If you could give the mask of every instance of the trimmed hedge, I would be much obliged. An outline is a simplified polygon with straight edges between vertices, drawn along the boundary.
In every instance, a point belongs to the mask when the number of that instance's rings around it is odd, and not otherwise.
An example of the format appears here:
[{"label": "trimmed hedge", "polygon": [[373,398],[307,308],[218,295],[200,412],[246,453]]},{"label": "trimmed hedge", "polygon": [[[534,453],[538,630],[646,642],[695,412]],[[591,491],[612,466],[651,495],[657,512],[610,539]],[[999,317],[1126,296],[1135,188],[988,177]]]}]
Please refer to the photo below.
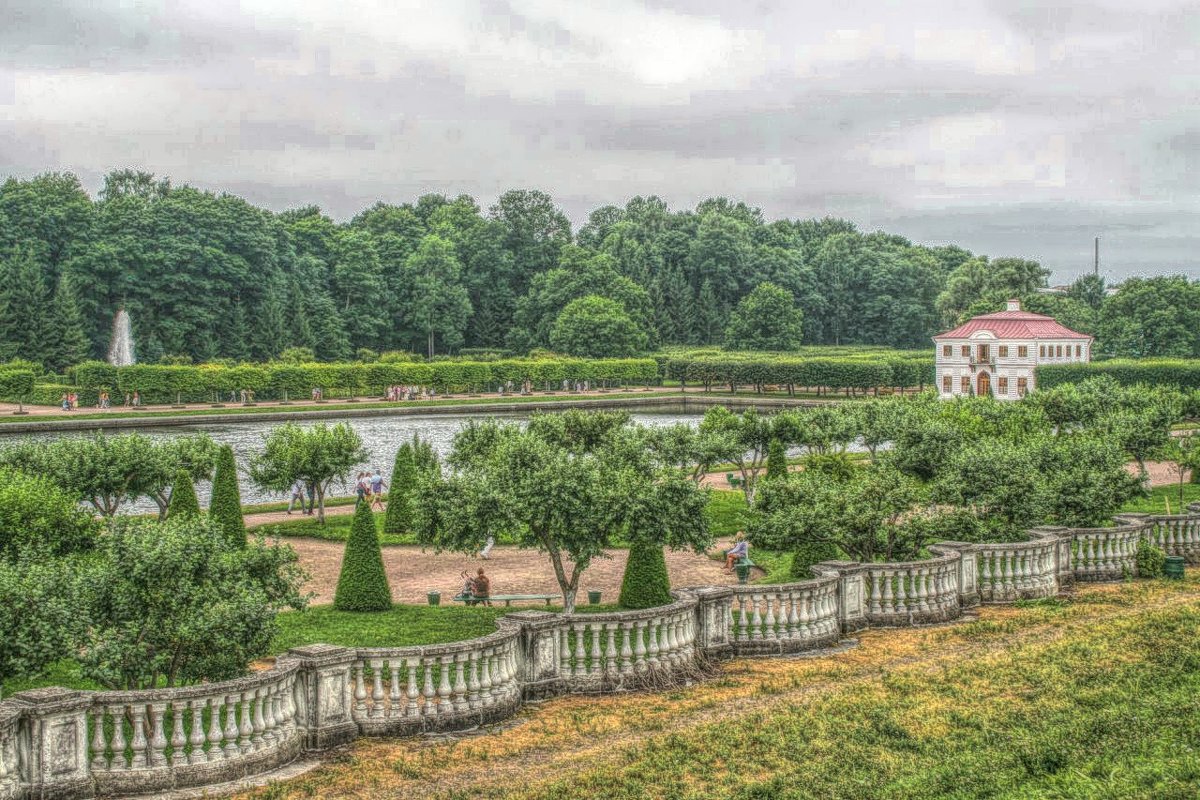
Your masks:
[{"label": "trimmed hedge", "polygon": [[345,548],[333,605],[338,610],[359,612],[389,610],[392,605],[390,589],[384,567],[374,516],[368,503],[359,503],[355,511],[351,532]]},{"label": "trimmed hedge", "polygon": [[19,368],[15,369],[0,369],[0,398],[7,402],[30,402],[34,387],[35,375],[32,370]]},{"label": "trimmed hedge", "polygon": [[190,402],[227,399],[229,393],[250,390],[260,399],[308,398],[314,388],[323,388],[327,398],[361,395],[385,395],[388,385],[430,386],[441,394],[492,389],[510,380],[518,386],[528,379],[536,387],[557,386],[562,380],[585,381],[603,385],[646,384],[657,382],[658,368],[654,359],[562,359],[503,359],[491,361],[452,360],[424,362],[333,363],[238,365],[204,364],[192,366],[138,364],[117,368],[102,362],[89,362],[74,368],[76,383],[85,390],[138,391],[145,403],[173,402],[178,398]]},{"label": "trimmed hedge", "polygon": [[192,478],[186,470],[179,470],[174,481],[167,511],[167,519],[175,519],[185,516],[199,516],[200,508]]},{"label": "trimmed hedge", "polygon": [[220,525],[231,545],[240,548],[245,548],[247,539],[238,485],[236,464],[232,449],[229,445],[223,445],[219,451],[213,480],[209,511],[211,519]]},{"label": "trimmed hedge", "polygon": [[796,387],[853,392],[889,387],[911,388],[932,385],[936,363],[933,354],[899,351],[865,351],[854,355],[809,357],[803,355],[748,353],[721,353],[717,354],[689,353],[668,358],[664,363],[664,377],[710,388],[715,385],[785,386],[792,390]]},{"label": "trimmed hedge", "polygon": [[636,540],[631,543],[618,603],[624,608],[635,609],[651,608],[671,603],[670,583],[662,545]]},{"label": "trimmed hedge", "polygon": [[1066,364],[1041,365],[1036,370],[1037,388],[1048,388],[1071,383],[1079,383],[1095,376],[1109,376],[1122,385],[1144,384],[1154,386],[1172,386],[1188,389],[1200,389],[1200,359],[1113,359],[1113,360]]}]

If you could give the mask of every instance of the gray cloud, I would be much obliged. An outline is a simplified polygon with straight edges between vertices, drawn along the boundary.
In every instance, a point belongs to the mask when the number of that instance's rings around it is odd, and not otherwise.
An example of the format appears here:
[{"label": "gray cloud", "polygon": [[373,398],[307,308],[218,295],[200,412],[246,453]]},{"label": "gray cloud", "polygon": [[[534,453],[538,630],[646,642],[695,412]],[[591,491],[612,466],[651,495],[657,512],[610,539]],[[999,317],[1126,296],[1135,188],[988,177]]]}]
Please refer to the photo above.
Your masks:
[{"label": "gray cloud", "polygon": [[1104,236],[1104,265],[1112,276],[1177,271],[1200,277],[1194,218],[1200,207],[1200,35],[1200,5],[1165,0],[1052,2],[1041,0],[916,0],[904,3],[846,0],[829,9],[776,1],[618,0],[603,4],[570,4],[547,0],[445,0],[437,4],[364,0],[352,6],[285,0],[7,0],[0,32],[0,171],[22,177],[50,169],[72,169],[94,190],[109,169],[131,166],[170,176],[176,182],[235,192],[274,210],[314,202],[343,219],[379,199],[401,203],[427,191],[473,194],[485,208],[506,188],[535,187],[550,191],[578,224],[593,207],[655,192],[678,208],[721,193],[761,206],[768,217],[835,214],[932,244],[955,242],[978,252],[1037,258],[1064,280],[1090,267],[1092,236]]}]

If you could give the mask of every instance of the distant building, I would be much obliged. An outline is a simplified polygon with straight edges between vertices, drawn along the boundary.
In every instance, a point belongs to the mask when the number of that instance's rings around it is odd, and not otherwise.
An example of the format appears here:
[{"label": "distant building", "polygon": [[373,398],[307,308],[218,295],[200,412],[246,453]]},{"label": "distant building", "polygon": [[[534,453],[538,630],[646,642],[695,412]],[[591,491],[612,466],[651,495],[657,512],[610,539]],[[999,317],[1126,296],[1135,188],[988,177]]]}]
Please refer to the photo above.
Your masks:
[{"label": "distant building", "polygon": [[1021,310],[1019,300],[1009,300],[1006,310],[976,317],[954,329],[933,337],[936,347],[936,381],[941,396],[945,398],[963,395],[993,395],[1000,399],[1015,399],[1035,390],[1035,368],[1041,364],[1071,363],[1090,360],[1093,337],[1070,330],[1050,317]]}]

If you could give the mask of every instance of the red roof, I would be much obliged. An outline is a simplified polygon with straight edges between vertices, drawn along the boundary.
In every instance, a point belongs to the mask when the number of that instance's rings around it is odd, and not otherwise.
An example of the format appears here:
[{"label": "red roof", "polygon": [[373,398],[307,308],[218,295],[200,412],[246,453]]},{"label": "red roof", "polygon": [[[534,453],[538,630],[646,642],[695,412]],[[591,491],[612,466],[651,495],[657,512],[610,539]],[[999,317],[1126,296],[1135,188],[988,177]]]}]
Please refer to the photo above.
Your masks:
[{"label": "red roof", "polygon": [[1073,331],[1060,324],[1051,317],[1021,310],[1006,310],[976,317],[952,330],[934,336],[933,340],[969,338],[973,334],[980,331],[990,331],[998,339],[1077,339],[1090,341],[1093,337]]}]

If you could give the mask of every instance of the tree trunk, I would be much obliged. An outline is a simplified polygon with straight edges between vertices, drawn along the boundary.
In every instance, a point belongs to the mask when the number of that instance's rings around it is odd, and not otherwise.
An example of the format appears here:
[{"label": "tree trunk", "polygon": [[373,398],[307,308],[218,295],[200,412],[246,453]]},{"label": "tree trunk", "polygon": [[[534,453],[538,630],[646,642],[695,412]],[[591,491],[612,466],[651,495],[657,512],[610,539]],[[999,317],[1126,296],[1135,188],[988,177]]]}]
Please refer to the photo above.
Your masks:
[{"label": "tree trunk", "polygon": [[324,497],[325,487],[319,482],[315,486],[316,490],[318,509],[318,520],[319,524],[324,525],[325,521]]},{"label": "tree trunk", "polygon": [[432,359],[434,354],[434,331],[430,328],[428,335],[428,355],[429,359]]}]

